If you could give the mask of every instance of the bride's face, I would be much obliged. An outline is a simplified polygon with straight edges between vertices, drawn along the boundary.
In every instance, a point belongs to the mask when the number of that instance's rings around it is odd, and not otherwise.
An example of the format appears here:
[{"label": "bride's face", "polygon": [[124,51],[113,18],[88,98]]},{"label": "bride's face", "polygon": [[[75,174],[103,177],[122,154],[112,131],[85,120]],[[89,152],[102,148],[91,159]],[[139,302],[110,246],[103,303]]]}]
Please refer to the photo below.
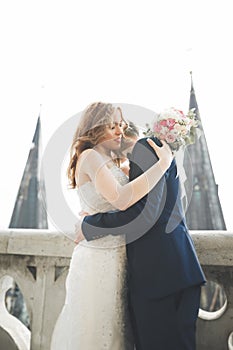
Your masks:
[{"label": "bride's face", "polygon": [[103,147],[108,150],[117,150],[121,147],[121,143],[123,131],[123,127],[124,125],[120,111],[116,108],[113,114],[112,121],[109,125],[107,125],[105,130],[104,135],[99,144]]}]

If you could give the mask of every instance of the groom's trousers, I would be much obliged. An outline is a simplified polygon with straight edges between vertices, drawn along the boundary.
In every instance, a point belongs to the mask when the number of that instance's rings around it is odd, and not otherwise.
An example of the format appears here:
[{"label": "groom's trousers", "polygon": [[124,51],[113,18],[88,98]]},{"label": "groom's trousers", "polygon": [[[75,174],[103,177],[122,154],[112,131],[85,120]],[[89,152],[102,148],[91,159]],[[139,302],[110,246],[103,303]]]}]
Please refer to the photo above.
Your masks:
[{"label": "groom's trousers", "polygon": [[151,299],[131,293],[129,293],[129,305],[136,346],[136,350],[196,350],[196,323],[200,302],[200,296],[201,286],[194,286],[182,290],[176,293],[160,299]]}]

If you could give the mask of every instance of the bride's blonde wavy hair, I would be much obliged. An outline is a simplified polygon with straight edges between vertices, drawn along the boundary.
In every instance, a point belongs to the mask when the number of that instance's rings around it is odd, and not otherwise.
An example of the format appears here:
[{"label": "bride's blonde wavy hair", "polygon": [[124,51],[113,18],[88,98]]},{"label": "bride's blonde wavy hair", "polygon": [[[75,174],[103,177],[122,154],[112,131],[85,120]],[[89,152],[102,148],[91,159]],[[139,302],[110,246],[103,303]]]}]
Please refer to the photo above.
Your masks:
[{"label": "bride's blonde wavy hair", "polygon": [[70,160],[67,171],[67,175],[69,180],[69,184],[71,188],[75,188],[76,186],[75,174],[76,170],[77,162],[80,155],[84,150],[93,148],[97,145],[104,135],[106,128],[113,120],[113,114],[116,109],[120,111],[122,119],[123,119],[122,111],[120,107],[115,107],[110,103],[96,102],[89,105],[84,111],[81,118],[74,135],[70,150]]}]

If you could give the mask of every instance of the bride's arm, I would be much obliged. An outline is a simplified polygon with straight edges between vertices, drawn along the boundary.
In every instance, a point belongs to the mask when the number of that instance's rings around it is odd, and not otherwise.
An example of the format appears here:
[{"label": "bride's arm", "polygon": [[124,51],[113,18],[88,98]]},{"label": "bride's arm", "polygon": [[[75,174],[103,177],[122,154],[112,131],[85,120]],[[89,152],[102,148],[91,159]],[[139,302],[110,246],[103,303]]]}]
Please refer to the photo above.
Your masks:
[{"label": "bride's arm", "polygon": [[120,210],[125,210],[137,202],[152,190],[152,188],[156,185],[170,165],[172,160],[172,154],[168,145],[164,143],[162,147],[157,146],[153,141],[149,139],[148,142],[157,154],[159,158],[157,162],[141,175],[132,181],[123,186],[120,185],[111,172],[108,167],[104,164],[104,160],[98,152],[92,149],[84,151],[80,160],[80,165],[82,172],[86,173],[94,184],[97,191],[116,208]]}]

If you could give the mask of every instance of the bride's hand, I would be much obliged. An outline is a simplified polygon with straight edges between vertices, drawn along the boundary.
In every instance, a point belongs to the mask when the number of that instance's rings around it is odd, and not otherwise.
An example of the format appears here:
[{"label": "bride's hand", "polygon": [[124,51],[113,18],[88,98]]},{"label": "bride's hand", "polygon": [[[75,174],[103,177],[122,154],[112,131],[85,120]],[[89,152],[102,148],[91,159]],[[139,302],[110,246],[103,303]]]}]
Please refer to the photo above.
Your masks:
[{"label": "bride's hand", "polygon": [[79,216],[83,219],[85,216],[90,215],[90,214],[84,211],[80,211],[82,212],[79,212]]},{"label": "bride's hand", "polygon": [[84,237],[82,230],[81,229],[81,225],[83,220],[85,216],[90,215],[86,212],[82,211],[79,214],[80,218],[81,216],[81,221],[78,222],[75,226],[75,231],[76,239],[73,241],[77,244],[83,240],[85,239],[85,235]]},{"label": "bride's hand", "polygon": [[79,244],[81,241],[85,239],[85,235],[84,237],[83,233],[81,229],[77,232],[76,233],[76,239],[74,240],[75,244]]},{"label": "bride's hand", "polygon": [[152,139],[148,138],[147,141],[149,144],[153,149],[157,155],[159,159],[162,166],[165,170],[168,169],[174,157],[172,152],[169,146],[165,141],[161,140],[162,146],[158,146]]}]

